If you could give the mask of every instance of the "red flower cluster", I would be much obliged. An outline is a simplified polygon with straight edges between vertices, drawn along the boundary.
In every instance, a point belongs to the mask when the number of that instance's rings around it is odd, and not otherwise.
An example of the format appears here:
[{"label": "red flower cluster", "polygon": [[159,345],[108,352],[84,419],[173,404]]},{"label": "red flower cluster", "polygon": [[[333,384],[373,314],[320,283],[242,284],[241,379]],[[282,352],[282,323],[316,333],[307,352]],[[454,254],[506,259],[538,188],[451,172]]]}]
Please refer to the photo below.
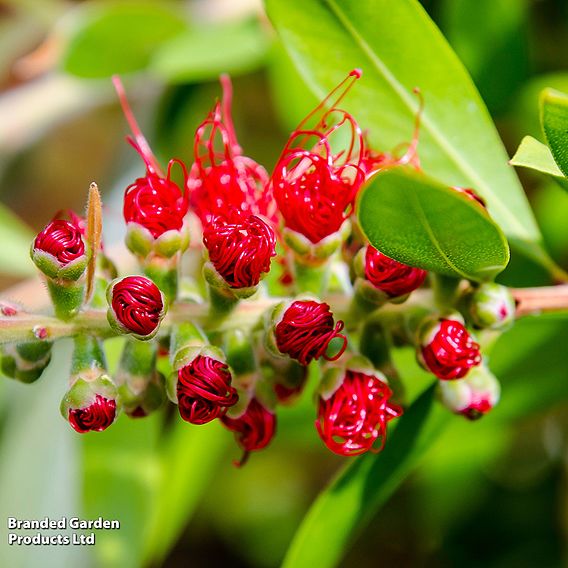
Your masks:
[{"label": "red flower cluster", "polygon": [[227,211],[240,211],[248,214],[261,215],[274,221],[275,209],[271,193],[268,184],[268,175],[265,169],[253,160],[243,155],[237,140],[231,115],[232,87],[228,75],[222,75],[221,80],[223,91],[223,101],[217,103],[208,116],[197,129],[194,142],[195,161],[190,170],[188,185],[192,207],[204,225],[217,217],[226,215]]},{"label": "red flower cluster", "polygon": [[81,230],[74,224],[64,220],[56,219],[48,224],[37,236],[34,242],[34,249],[45,252],[55,257],[60,264],[64,266],[81,257],[85,254],[85,246],[82,237]]},{"label": "red flower cluster", "polygon": [[398,297],[406,295],[410,293],[421,286],[427,275],[427,271],[417,268],[411,267],[388,257],[376,249],[369,245],[366,250],[365,257],[365,277],[374,286],[387,294],[391,297]]},{"label": "red flower cluster", "polygon": [[231,288],[243,288],[255,286],[259,283],[262,275],[270,270],[270,260],[275,254],[276,239],[274,232],[269,225],[258,216],[233,213],[230,217],[217,217],[206,224],[203,234],[203,242],[208,251],[210,262]]},{"label": "red flower cluster", "polygon": [[91,431],[102,431],[109,427],[114,421],[116,413],[116,401],[112,399],[108,399],[98,394],[97,394],[94,401],[87,407],[69,410],[69,421],[72,427],[79,433],[85,433]]},{"label": "red flower cluster", "polygon": [[164,313],[163,297],[158,287],[148,278],[141,276],[128,276],[118,281],[112,285],[110,302],[116,321],[127,330],[140,336],[147,336],[155,332],[159,325]]},{"label": "red flower cluster", "polygon": [[[281,321],[275,326],[275,335],[277,347],[281,353],[286,354],[298,361],[303,365],[307,365],[313,360],[323,357],[328,360],[336,360],[343,354],[347,345],[347,338],[340,333],[344,326],[343,322],[339,321],[335,325],[333,315],[328,304],[309,300],[305,301],[295,301],[285,311]],[[343,339],[343,344],[337,354],[332,357],[324,355],[331,341],[337,337]]]},{"label": "red flower cluster", "polygon": [[316,427],[321,438],[327,447],[336,454],[347,456],[355,456],[371,450],[378,439],[380,444],[374,451],[382,450],[386,441],[388,421],[401,415],[402,408],[389,402],[392,392],[388,385],[376,376],[361,372],[347,370],[341,385],[328,400],[320,397]]},{"label": "red flower cluster", "polygon": [[222,423],[230,430],[234,432],[237,441],[239,445],[244,451],[244,455],[236,465],[241,466],[245,464],[248,458],[250,452],[262,449],[268,445],[274,436],[276,428],[276,416],[265,408],[265,407],[254,398],[250,402],[244,414],[238,418],[234,419],[226,416],[221,417]]},{"label": "red flower cluster", "polygon": [[427,342],[422,348],[421,353],[423,362],[429,371],[442,380],[450,380],[462,378],[467,374],[470,368],[480,364],[481,358],[479,345],[475,343],[461,322],[450,319],[442,319]]},{"label": "red flower cluster", "polygon": [[130,108],[120,79],[115,76],[113,81],[126,117],[135,139],[128,137],[127,139],[144,161],[147,170],[145,176],[137,179],[127,188],[125,194],[123,212],[126,223],[135,223],[148,230],[154,238],[158,238],[165,232],[171,230],[180,230],[188,210],[188,197],[171,179],[171,170],[173,165],[177,163],[181,166],[185,178],[187,179],[187,172],[183,163],[174,159],[169,162],[166,177],[162,174],[160,166],[142,133]]},{"label": "red flower cluster", "polygon": [[180,415],[185,421],[198,425],[204,424],[224,415],[229,407],[234,405],[238,399],[237,391],[231,385],[232,378],[228,366],[220,361],[206,356],[198,355],[188,364],[178,370],[178,380],[176,388]]},{"label": "red flower cluster", "polygon": [[[352,211],[356,195],[365,178],[362,162],[364,151],[363,135],[355,119],[348,113],[335,107],[362,73],[355,69],[300,124],[290,137],[278,161],[271,179],[275,199],[287,227],[303,235],[314,244],[339,230]],[[344,133],[348,134],[348,142],[342,144],[343,150],[334,152],[332,142]],[[328,105],[333,108],[324,111]]]}]

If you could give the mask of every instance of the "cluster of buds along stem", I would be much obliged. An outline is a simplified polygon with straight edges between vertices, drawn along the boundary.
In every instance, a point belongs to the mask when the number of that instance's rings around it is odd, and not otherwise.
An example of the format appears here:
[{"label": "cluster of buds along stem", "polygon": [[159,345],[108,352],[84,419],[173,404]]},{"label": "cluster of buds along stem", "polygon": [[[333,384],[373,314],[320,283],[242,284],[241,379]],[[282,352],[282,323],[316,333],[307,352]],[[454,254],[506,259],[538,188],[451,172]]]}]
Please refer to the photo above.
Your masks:
[{"label": "cluster of buds along stem", "polygon": [[[191,164],[173,157],[163,169],[136,122],[119,77],[113,81],[133,137],[127,139],[143,160],[145,172],[124,189],[125,244],[138,262],[136,274],[119,275],[102,248],[96,212],[88,208],[86,221],[73,213],[59,214],[35,237],[30,255],[45,278],[57,318],[67,322],[75,343],[69,388],[61,405],[62,415],[78,433],[104,431],[123,413],[138,419],[158,410],[167,400],[176,405],[180,419],[196,427],[216,421],[233,433],[243,455],[237,465],[243,465],[251,453],[265,448],[276,434],[278,406],[295,403],[309,384],[308,368],[320,369],[316,393],[315,427],[325,446],[338,455],[353,456],[385,448],[388,424],[403,414],[404,394],[388,354],[391,343],[414,343],[420,363],[439,380],[442,402],[453,411],[471,419],[483,415],[497,403],[500,388],[467,324],[481,334],[505,328],[513,318],[515,305],[507,288],[490,283],[462,286],[452,308],[462,311],[438,314],[432,302],[404,302],[427,282],[427,271],[390,258],[364,240],[351,217],[360,188],[378,171],[404,164],[420,169],[417,151],[420,110],[412,141],[403,156],[373,151],[355,118],[338,106],[362,74],[354,69],[292,132],[271,174],[241,150],[232,120],[232,87],[228,76],[221,76],[223,95],[195,131]],[[25,383],[37,380],[49,362],[53,343],[48,328],[36,329],[31,337],[2,347],[2,372]],[[103,340],[113,335],[123,336],[123,350],[115,373],[107,372]],[[19,317],[22,307],[4,302],[0,304],[0,324]],[[273,297],[267,280],[276,281],[289,293],[284,297]],[[455,187],[484,207],[484,202],[472,190]],[[330,291],[342,299],[338,318]],[[190,230],[198,239],[190,245]],[[188,311],[200,317],[184,317]]]}]

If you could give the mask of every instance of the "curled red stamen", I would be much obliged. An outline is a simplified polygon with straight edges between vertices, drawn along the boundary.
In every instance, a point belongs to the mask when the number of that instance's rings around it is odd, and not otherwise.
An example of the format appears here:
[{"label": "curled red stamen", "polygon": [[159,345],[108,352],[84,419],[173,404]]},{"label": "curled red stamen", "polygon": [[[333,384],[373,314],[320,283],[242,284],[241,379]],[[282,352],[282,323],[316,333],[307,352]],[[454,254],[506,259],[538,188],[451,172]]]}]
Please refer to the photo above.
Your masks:
[{"label": "curled red stamen", "polygon": [[113,285],[112,291],[111,306],[117,321],[126,329],[139,335],[144,336],[152,334],[159,325],[163,314],[164,307],[161,293],[157,286],[149,279],[141,276],[130,276],[124,278]]},{"label": "curled red stamen", "polygon": [[[340,320],[334,325],[333,315],[328,304],[310,301],[295,301],[285,312],[282,319],[275,327],[276,344],[281,353],[287,354],[298,361],[303,365],[307,365],[313,360],[323,357],[329,360],[336,360],[342,355],[347,346],[347,338],[339,332],[343,329],[344,323]],[[337,337],[342,339],[343,343],[337,354],[331,357],[326,356],[326,351],[331,341]]]},{"label": "curled red stamen", "polygon": [[74,224],[64,220],[58,219],[49,223],[37,236],[34,242],[34,249],[46,252],[55,257],[60,264],[64,266],[81,257],[85,254],[85,246],[82,237],[81,230]]},{"label": "curled red stamen", "polygon": [[198,355],[187,365],[178,370],[177,394],[179,411],[181,416],[185,421],[198,425],[204,424],[224,415],[229,407],[234,405],[239,398],[236,389],[231,386],[232,377],[228,367],[225,363],[207,356]]},{"label": "curled red stamen", "polygon": [[232,215],[230,220],[226,217],[218,217],[206,225],[203,234],[203,242],[208,251],[210,261],[229,286],[236,288],[242,288],[255,286],[259,283],[262,276],[270,270],[270,262],[275,253],[276,240],[274,232],[266,222],[254,215]]},{"label": "curled red stamen", "polygon": [[388,257],[376,249],[369,245],[366,250],[365,257],[365,278],[377,288],[383,291],[391,297],[399,297],[410,293],[421,286],[427,275],[427,271],[417,268],[411,267]]},{"label": "curled red stamen", "polygon": [[462,378],[468,373],[469,369],[480,364],[482,359],[480,352],[480,347],[471,337],[461,322],[448,319],[442,319],[429,343],[423,346],[421,352],[423,361],[428,369],[441,380],[450,380]]},{"label": "curled red stamen", "polygon": [[344,456],[356,456],[371,450],[377,452],[382,450],[386,442],[388,421],[401,415],[403,408],[389,402],[392,392],[388,385],[374,375],[348,370],[342,384],[328,400],[320,397],[318,405],[317,431],[327,447],[335,453]]},{"label": "curled red stamen", "polygon": [[109,427],[114,421],[116,414],[116,401],[113,399],[109,399],[97,394],[94,401],[88,407],[69,410],[68,418],[71,425],[78,433],[85,433],[91,431],[102,431]]}]

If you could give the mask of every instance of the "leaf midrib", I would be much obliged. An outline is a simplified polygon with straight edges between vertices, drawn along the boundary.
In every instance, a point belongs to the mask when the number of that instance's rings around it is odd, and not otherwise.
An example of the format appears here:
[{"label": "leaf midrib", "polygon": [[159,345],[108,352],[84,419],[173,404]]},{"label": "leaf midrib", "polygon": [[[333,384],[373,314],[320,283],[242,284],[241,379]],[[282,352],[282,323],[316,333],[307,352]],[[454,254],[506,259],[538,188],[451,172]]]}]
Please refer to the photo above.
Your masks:
[{"label": "leaf midrib", "polygon": [[[486,196],[488,193],[496,198],[492,201],[493,206],[498,208],[510,221],[510,225],[515,226],[519,234],[524,234],[529,241],[531,237],[520,222],[495,195],[490,186],[471,169],[467,163],[463,161],[460,155],[447,140],[443,133],[433,124],[425,110],[422,116],[422,125],[438,143],[455,164],[469,179],[473,181],[476,187],[484,187]],[[385,79],[391,88],[400,98],[410,111],[414,113],[417,111],[416,106],[405,88],[389,70],[377,54],[373,51],[368,43],[352,24],[349,19],[337,4],[335,0],[325,0],[336,17],[358,45],[378,71]]]}]

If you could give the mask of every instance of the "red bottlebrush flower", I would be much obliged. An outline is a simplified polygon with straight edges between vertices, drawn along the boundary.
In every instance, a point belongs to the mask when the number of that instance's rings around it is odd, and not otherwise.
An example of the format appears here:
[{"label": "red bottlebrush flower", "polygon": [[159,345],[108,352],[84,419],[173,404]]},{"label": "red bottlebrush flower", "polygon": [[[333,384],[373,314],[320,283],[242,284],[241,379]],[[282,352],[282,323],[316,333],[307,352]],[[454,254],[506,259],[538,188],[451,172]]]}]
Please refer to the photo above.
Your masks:
[{"label": "red bottlebrush flower", "polygon": [[70,409],[68,417],[71,426],[79,433],[85,433],[91,431],[102,431],[109,427],[114,421],[116,414],[116,400],[109,399],[97,394],[94,401],[89,406],[82,408]]},{"label": "red bottlebrush flower", "polygon": [[461,322],[451,319],[442,319],[428,334],[427,341],[422,343],[421,354],[422,361],[427,369],[442,380],[452,380],[464,377],[472,367],[479,365],[482,359],[479,346],[471,337]]},{"label": "red bottlebrush flower", "polygon": [[60,220],[54,220],[47,225],[44,230],[39,233],[36,238],[33,246],[36,251],[42,251],[51,255],[59,262],[61,266],[65,266],[75,260],[79,259],[85,255],[85,247],[81,232],[78,227],[68,221]]},{"label": "red bottlebrush flower", "polygon": [[145,176],[137,179],[126,189],[125,194],[123,212],[126,223],[135,223],[148,230],[152,235],[156,239],[169,230],[181,231],[188,208],[188,198],[171,179],[171,170],[174,164],[180,165],[186,180],[187,174],[185,167],[181,161],[174,159],[169,162],[166,175],[164,176],[158,163],[140,129],[126,99],[125,91],[119,78],[115,76],[113,80],[117,92],[126,118],[135,138],[127,137],[128,141],[140,155],[144,162],[147,170]]},{"label": "red bottlebrush flower", "polygon": [[192,207],[204,225],[216,217],[225,215],[227,211],[235,210],[250,214],[261,215],[272,221],[274,220],[275,207],[268,182],[268,175],[264,168],[251,159],[242,155],[242,151],[237,141],[231,114],[232,90],[230,79],[227,75],[222,75],[220,79],[223,90],[223,101],[217,103],[211,112],[196,130],[194,145],[195,161],[190,171],[188,186]]},{"label": "red bottlebrush flower", "polygon": [[176,388],[180,415],[187,422],[198,425],[205,424],[225,414],[228,408],[237,402],[238,396],[236,389],[231,386],[232,377],[228,367],[225,363],[207,356],[198,355],[188,364],[178,370],[178,380]]},{"label": "red bottlebrush flower", "polygon": [[[361,161],[364,154],[363,136],[355,119],[348,113],[335,107],[362,73],[355,69],[300,124],[290,137],[278,161],[271,180],[275,199],[287,227],[304,236],[314,244],[339,231],[343,223],[351,214],[357,193],[365,177]],[[331,143],[344,133],[348,134],[348,142],[343,142],[341,150],[334,152]],[[331,110],[323,111],[327,105],[332,106]]]},{"label": "red bottlebrush flower", "polygon": [[276,426],[276,416],[268,410],[254,398],[252,398],[244,414],[238,418],[234,419],[226,416],[222,417],[221,421],[228,429],[234,432],[238,444],[244,451],[243,457],[235,465],[240,466],[244,465],[248,458],[250,452],[265,448],[270,442],[275,434]]},{"label": "red bottlebrush flower", "polygon": [[245,288],[255,286],[259,283],[262,275],[270,270],[270,262],[275,253],[276,240],[274,232],[266,222],[254,215],[248,215],[233,214],[229,217],[218,217],[205,226],[203,234],[203,242],[208,251],[210,261],[229,286],[233,288]]},{"label": "red bottlebrush flower", "polygon": [[454,186],[451,188],[467,196],[471,200],[476,202],[480,205],[486,210],[486,203],[484,199],[480,196],[471,188],[465,188],[457,186]]},{"label": "red bottlebrush flower", "polygon": [[427,271],[418,268],[414,268],[390,258],[369,245],[366,250],[365,257],[365,277],[374,286],[387,294],[391,297],[398,297],[406,295],[410,293],[421,286],[427,275]]},{"label": "red bottlebrush flower", "polygon": [[[334,325],[333,315],[328,304],[309,300],[305,301],[294,301],[286,310],[280,322],[276,325],[274,330],[277,348],[282,353],[287,354],[298,361],[303,365],[307,365],[313,360],[323,357],[328,360],[336,360],[343,354],[347,345],[347,338],[339,332],[345,327],[343,321],[339,321]],[[337,355],[328,358],[325,353],[330,343],[336,337],[343,339],[343,344]]]},{"label": "red bottlebrush flower", "polygon": [[150,279],[142,276],[128,276],[109,285],[108,299],[113,312],[109,311],[109,318],[115,317],[111,321],[111,325],[115,319],[119,326],[141,338],[151,337],[157,330],[164,315],[164,300],[161,291]]},{"label": "red bottlebrush flower", "polygon": [[382,451],[386,441],[388,421],[401,415],[403,408],[389,402],[392,392],[387,384],[374,375],[347,369],[342,385],[326,400],[320,396],[316,426],[317,430],[324,443],[332,452],[344,456],[354,456],[370,451],[378,439],[380,444],[374,451]]}]

